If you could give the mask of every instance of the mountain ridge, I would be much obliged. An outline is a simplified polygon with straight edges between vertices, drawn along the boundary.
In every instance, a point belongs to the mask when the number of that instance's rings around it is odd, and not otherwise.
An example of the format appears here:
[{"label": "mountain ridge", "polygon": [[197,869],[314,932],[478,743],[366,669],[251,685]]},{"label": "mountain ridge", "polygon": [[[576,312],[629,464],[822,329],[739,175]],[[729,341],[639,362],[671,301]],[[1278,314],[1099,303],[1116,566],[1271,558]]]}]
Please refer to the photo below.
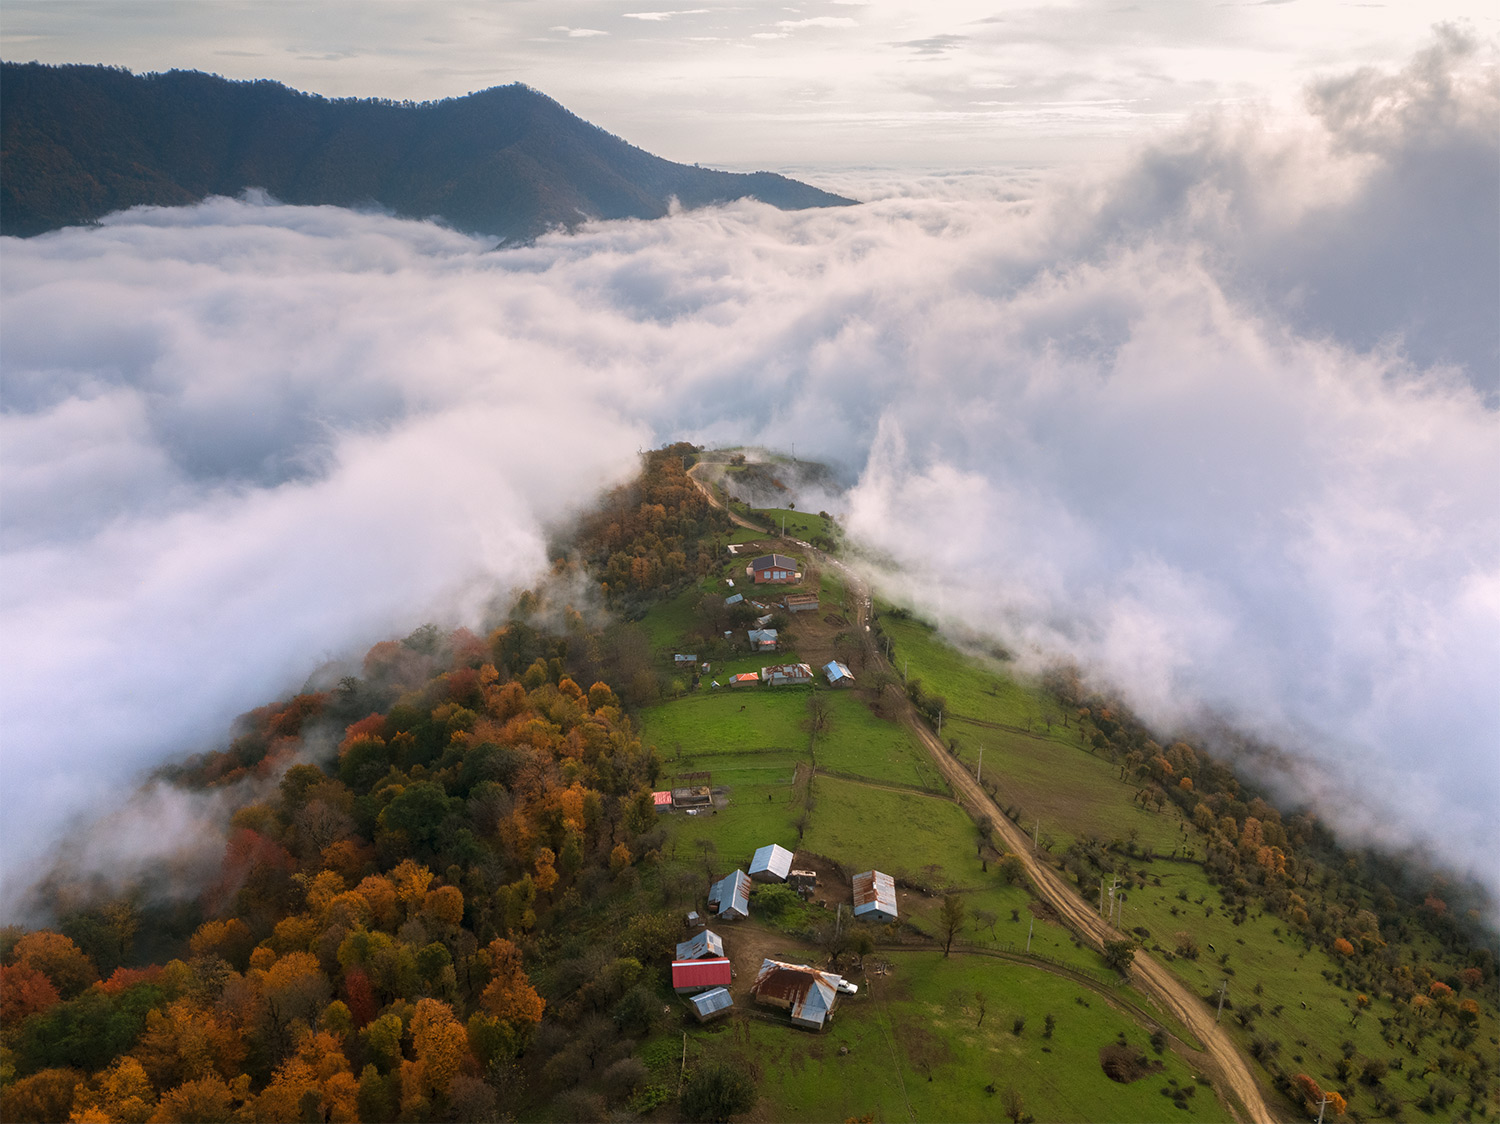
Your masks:
[{"label": "mountain ridge", "polygon": [[456,229],[516,243],[595,219],[663,218],[675,200],[688,209],[750,197],[784,209],[850,205],[855,202],[771,172],[731,173],[661,159],[582,119],[542,93],[517,82],[435,102],[399,102],[383,99],[328,99],[269,80],[235,81],[197,71],[175,70],[137,75],[118,67],[0,63],[0,233],[25,237],[97,220],[105,214],[137,205],[183,205],[259,187],[284,203],[382,207],[403,218],[437,218]]}]

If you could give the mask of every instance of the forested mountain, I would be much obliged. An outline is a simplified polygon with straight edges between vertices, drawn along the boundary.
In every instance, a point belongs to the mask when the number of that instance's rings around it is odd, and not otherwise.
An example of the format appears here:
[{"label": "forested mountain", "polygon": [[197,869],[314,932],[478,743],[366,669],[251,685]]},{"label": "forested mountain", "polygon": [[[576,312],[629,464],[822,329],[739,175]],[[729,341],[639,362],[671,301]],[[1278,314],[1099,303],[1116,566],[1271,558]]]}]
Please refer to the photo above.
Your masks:
[{"label": "forested mountain", "polygon": [[268,81],[236,82],[192,70],[136,75],[120,68],[5,63],[0,74],[0,233],[27,236],[93,219],[138,204],[179,205],[256,186],[287,203],[379,207],[410,218],[436,217],[458,229],[515,242],[590,219],[653,218],[665,216],[673,197],[688,209],[749,196],[788,210],[853,202],[773,173],[738,174],[692,167],[658,158],[584,121],[535,90],[516,84],[430,103],[323,98]]}]

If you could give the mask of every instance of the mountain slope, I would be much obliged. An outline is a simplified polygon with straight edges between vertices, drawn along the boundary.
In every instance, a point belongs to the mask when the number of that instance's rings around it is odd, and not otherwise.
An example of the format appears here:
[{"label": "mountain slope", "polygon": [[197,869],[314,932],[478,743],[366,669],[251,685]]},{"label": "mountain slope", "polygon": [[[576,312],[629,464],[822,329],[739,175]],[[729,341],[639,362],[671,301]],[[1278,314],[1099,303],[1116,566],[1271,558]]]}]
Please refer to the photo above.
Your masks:
[{"label": "mountain slope", "polygon": [[522,85],[495,87],[466,97],[421,104],[373,100],[329,100],[268,81],[234,82],[190,70],[138,76],[116,68],[5,63],[0,70],[0,233],[25,236],[95,220],[109,212],[140,204],[181,205],[258,186],[286,203],[376,206],[407,217],[434,217],[462,230],[518,242],[590,219],[653,218],[666,215],[672,198],[691,208],[750,196],[784,209],[847,205],[852,201],[772,173],[739,174],[695,168],[656,157],[586,122],[545,96]]}]

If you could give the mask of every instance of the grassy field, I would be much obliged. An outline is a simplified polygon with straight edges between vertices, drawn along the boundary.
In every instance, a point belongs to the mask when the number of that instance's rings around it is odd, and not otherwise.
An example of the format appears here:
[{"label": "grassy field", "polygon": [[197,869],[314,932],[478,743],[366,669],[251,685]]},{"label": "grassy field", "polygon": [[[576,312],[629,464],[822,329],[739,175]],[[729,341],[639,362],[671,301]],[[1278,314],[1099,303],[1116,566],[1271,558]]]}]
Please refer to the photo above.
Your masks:
[{"label": "grassy field", "polygon": [[766,508],[753,508],[749,513],[750,517],[776,529],[779,534],[784,524],[786,538],[808,541],[815,535],[830,534],[834,528],[832,522],[823,520],[818,514],[788,509]]},{"label": "grassy field", "polygon": [[980,860],[976,852],[977,831],[967,814],[950,799],[876,787],[852,781],[820,776],[813,783],[815,806],[804,844],[807,849],[830,857],[851,871],[878,868],[899,878],[921,879],[923,868],[936,865],[941,872],[938,882],[949,885],[971,885],[979,880]]},{"label": "grassy field", "polygon": [[[1181,1109],[1161,1092],[1194,1086],[1192,1069],[1169,1051],[1158,1057],[1148,1043],[1148,1032],[1092,989],[1037,969],[982,956],[917,952],[889,954],[890,975],[864,980],[860,996],[842,1003],[828,1031],[816,1036],[768,1021],[742,1017],[737,1023],[692,1032],[689,1059],[718,1057],[746,1067],[756,1079],[762,1097],[756,1118],[787,1121],[841,1120],[871,1115],[877,1120],[994,1121],[1004,1119],[1005,1094],[1014,1089],[1027,1113],[1039,1120],[1216,1121],[1229,1119],[1208,1088],[1196,1087]],[[1164,1068],[1125,1085],[1111,1080],[1101,1069],[1099,1051],[1122,1036]],[[1050,1038],[1043,1035],[1048,1014],[1056,1020]],[[1017,1034],[1014,1020],[1026,1020]]]}]

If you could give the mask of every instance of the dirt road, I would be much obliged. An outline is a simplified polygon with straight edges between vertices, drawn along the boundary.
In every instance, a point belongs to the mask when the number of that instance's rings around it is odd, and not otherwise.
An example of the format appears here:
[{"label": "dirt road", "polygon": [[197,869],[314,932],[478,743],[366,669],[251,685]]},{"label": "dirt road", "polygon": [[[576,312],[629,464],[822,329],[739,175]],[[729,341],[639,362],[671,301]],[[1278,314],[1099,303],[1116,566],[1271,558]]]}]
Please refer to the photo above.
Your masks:
[{"label": "dirt road", "polygon": [[[1105,941],[1124,938],[1048,866],[1035,858],[1027,834],[1007,817],[971,775],[951,755],[912,707],[903,700],[901,719],[921,741],[970,814],[978,821],[988,820],[1010,850],[1021,858],[1041,897],[1058,910],[1074,930],[1101,949]],[[1137,950],[1132,965],[1132,978],[1138,989],[1176,1016],[1199,1040],[1211,1062],[1221,1091],[1228,1091],[1230,1112],[1255,1124],[1275,1124],[1275,1119],[1243,1057],[1198,996],[1146,953]],[[843,563],[803,544],[798,545],[822,564],[835,568],[847,580],[856,626],[868,626],[870,610],[869,586]],[[716,506],[723,507],[712,490],[694,476],[694,482]],[[869,656],[876,665],[891,671],[873,645]],[[731,518],[741,526],[756,527],[730,511]]]}]

